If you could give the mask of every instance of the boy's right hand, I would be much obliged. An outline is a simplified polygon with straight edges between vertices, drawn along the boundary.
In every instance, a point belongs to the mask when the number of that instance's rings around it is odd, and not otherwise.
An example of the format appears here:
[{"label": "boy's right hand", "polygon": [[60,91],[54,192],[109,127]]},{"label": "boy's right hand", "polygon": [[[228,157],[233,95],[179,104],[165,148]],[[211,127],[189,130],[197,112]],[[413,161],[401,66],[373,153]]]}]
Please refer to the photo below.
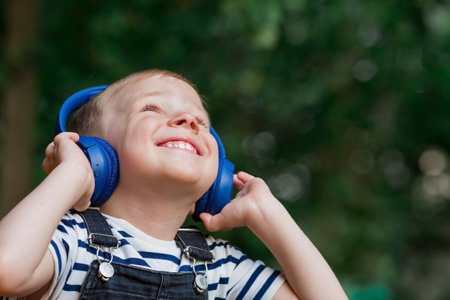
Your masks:
[{"label": "boy's right hand", "polygon": [[[80,139],[77,133],[64,132],[56,136],[46,149],[42,167],[48,175],[40,184],[21,201],[4,217],[0,221],[0,239],[2,243],[0,249],[0,295],[21,296],[29,295],[39,291],[43,292],[51,283],[55,272],[55,266],[49,248],[54,232],[65,213],[72,207],[80,211],[86,210],[90,204],[90,198],[93,192],[95,183],[93,173],[89,161],[76,143]],[[33,295],[32,299],[42,298],[37,295]]]},{"label": "boy's right hand", "polygon": [[75,182],[80,184],[79,188],[84,192],[82,195],[72,206],[76,211],[84,211],[90,206],[90,199],[93,192],[95,184],[93,172],[89,162],[87,158],[76,143],[79,139],[79,134],[72,132],[62,132],[55,137],[53,142],[48,145],[45,151],[45,158],[42,163],[42,167],[45,173],[49,174],[56,168],[66,168],[68,176],[71,176]]}]

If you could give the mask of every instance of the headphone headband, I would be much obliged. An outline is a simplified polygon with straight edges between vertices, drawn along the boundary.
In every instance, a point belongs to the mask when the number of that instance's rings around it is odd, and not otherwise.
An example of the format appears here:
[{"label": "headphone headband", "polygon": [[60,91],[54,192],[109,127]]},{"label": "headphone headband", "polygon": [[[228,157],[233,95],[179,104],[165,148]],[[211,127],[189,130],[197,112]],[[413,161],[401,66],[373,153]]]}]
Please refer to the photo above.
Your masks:
[{"label": "headphone headband", "polygon": [[68,118],[71,113],[75,111],[90,100],[93,97],[100,93],[107,88],[107,85],[101,85],[103,86],[98,86],[85,89],[77,92],[69,97],[63,104],[58,114],[54,129],[54,136],[62,132],[66,131],[66,123]]}]

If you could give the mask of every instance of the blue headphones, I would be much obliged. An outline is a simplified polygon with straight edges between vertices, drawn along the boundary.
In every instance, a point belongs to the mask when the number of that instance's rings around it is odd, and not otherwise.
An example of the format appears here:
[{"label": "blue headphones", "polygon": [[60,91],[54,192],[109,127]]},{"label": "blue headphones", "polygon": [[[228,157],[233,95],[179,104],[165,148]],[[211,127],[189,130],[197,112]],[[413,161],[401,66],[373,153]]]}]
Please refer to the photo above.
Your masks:
[{"label": "blue headphones", "polygon": [[[78,145],[87,157],[92,167],[95,179],[95,189],[91,199],[91,206],[99,206],[108,200],[117,185],[119,178],[119,162],[116,152],[110,144],[101,138],[89,136],[81,136]],[[214,215],[220,212],[224,206],[230,202],[233,183],[234,164],[225,158],[225,150],[221,141],[214,129],[210,126],[210,132],[214,137],[218,145],[219,153],[219,162],[217,178],[208,190],[196,203],[194,219],[198,221],[200,213],[207,212]],[[105,90],[107,86],[103,85],[82,90],[69,97],[63,104],[59,111],[55,125],[54,132],[54,136],[67,130],[65,125],[70,114],[74,112],[94,96]]]}]

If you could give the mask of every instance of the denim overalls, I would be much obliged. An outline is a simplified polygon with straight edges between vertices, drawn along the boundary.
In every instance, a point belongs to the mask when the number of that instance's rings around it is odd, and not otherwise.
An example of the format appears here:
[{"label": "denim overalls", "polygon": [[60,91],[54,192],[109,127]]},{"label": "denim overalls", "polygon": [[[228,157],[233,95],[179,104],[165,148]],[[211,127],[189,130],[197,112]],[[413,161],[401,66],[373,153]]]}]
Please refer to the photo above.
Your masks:
[{"label": "denim overalls", "polygon": [[[213,256],[209,249],[203,234],[199,230],[191,228],[180,229],[175,238],[176,244],[182,249],[182,253],[190,259],[193,271],[188,273],[180,273],[156,271],[113,262],[113,250],[121,244],[112,233],[109,226],[101,213],[95,209],[89,209],[81,214],[85,222],[88,233],[88,241],[90,246],[97,248],[97,259],[92,262],[80,292],[80,299],[199,299],[208,299],[207,290],[208,284],[206,279],[207,263],[213,261]],[[109,249],[109,260],[101,259],[98,255],[100,246]],[[196,262],[202,262],[205,267],[195,268]]]}]

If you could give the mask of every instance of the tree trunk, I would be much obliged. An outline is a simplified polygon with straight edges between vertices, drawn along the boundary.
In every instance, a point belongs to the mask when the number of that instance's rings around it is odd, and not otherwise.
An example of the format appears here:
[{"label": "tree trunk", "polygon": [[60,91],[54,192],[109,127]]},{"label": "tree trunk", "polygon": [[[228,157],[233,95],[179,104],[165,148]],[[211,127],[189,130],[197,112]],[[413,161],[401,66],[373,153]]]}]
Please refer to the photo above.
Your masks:
[{"label": "tree trunk", "polygon": [[34,64],[35,56],[33,50],[34,45],[37,39],[38,15],[39,0],[10,0],[5,3],[5,12],[6,30],[4,42],[4,58],[6,70],[6,84],[3,90],[3,135],[3,144],[0,184],[0,218],[4,215],[22,198],[29,192],[30,186],[33,146],[33,134],[35,107],[35,101],[37,93],[35,68]]}]

